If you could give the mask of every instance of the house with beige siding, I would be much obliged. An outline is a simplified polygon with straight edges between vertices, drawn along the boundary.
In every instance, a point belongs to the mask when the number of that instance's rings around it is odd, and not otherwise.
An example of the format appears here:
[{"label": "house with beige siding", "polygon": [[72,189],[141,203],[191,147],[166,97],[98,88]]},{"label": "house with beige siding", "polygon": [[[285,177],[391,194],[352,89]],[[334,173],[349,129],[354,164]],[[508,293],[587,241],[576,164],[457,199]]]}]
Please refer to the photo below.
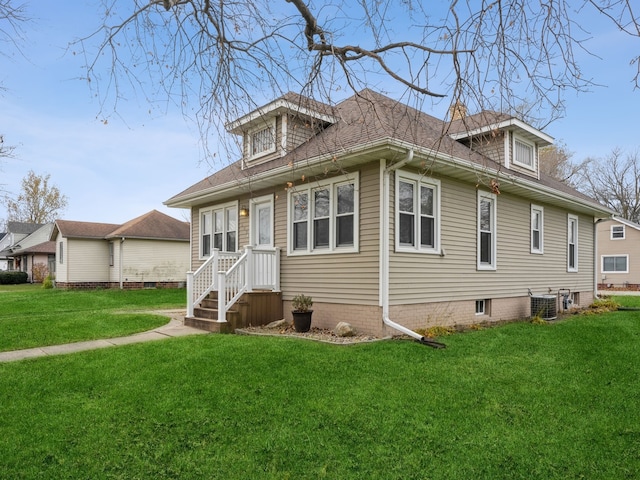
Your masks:
[{"label": "house with beige siding", "polygon": [[[360,331],[378,335],[406,333],[436,325],[471,324],[530,317],[532,295],[569,291],[574,306],[589,305],[596,289],[594,259],[595,220],[611,216],[613,212],[571,188],[540,173],[538,166],[538,149],[553,143],[552,137],[509,115],[486,111],[470,116],[460,105],[451,110],[449,119],[441,120],[370,90],[364,90],[333,106],[290,93],[228,124],[229,133],[241,136],[244,148],[240,159],[166,201],[167,206],[190,209],[192,225],[187,321],[208,329],[207,320],[222,326],[231,320],[227,313],[248,294],[268,291],[277,296],[284,316],[290,320],[291,299],[300,293],[313,297],[313,326],[331,328],[344,320]],[[204,306],[212,292],[216,292],[218,304]]]},{"label": "house with beige siding", "polygon": [[615,217],[597,224],[597,276],[600,289],[625,289],[640,290],[640,225],[619,217]]},{"label": "house with beige siding", "polygon": [[45,225],[25,222],[8,221],[7,224],[7,231],[4,235],[0,234],[0,270],[19,270],[15,264],[15,259],[12,255],[15,246]]},{"label": "house with beige siding", "polygon": [[186,281],[186,273],[189,268],[189,244],[190,228],[189,224],[155,210],[120,225],[116,224],[57,220],[51,234],[51,240],[55,242],[56,258],[56,288],[119,288],[123,289],[165,287],[183,287]]},{"label": "house with beige siding", "polygon": [[37,224],[17,222],[9,222],[10,234],[4,237],[8,240],[5,247],[0,250],[0,256],[8,259],[4,269],[27,272],[27,281],[33,283],[40,283],[49,273],[54,271],[55,265],[55,247],[49,239],[54,224]]}]

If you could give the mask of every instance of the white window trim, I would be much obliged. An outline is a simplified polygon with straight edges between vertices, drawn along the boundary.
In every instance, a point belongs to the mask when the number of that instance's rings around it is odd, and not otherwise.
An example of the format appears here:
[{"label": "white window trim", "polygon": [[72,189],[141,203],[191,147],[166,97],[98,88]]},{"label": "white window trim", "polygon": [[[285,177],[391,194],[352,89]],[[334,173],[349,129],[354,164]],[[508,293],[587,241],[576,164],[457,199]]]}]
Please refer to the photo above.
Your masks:
[{"label": "white window trim", "polygon": [[[579,260],[579,223],[577,215],[568,214],[567,221],[567,272],[578,272]],[[572,222],[575,222],[575,267],[570,267],[570,240],[571,228]]]},{"label": "white window trim", "polygon": [[[536,149],[535,144],[527,140],[520,136],[513,134],[511,143],[512,151],[513,162],[514,164],[532,171],[536,171]],[[518,161],[516,157],[516,141],[521,143],[527,146],[531,147],[532,159],[532,166],[525,163]]]},{"label": "white window trim", "polygon": [[[257,206],[264,204],[269,204],[272,217],[271,220],[271,225],[270,244],[268,247],[274,247],[274,197],[272,194],[250,199],[250,206],[249,210],[250,214],[250,226],[249,230],[250,234],[250,245],[257,245],[256,236],[258,232],[256,230],[256,225],[254,222],[258,220],[254,218],[257,211]],[[264,245],[260,246],[264,248]]]},{"label": "white window trim", "polygon": [[[544,254],[544,207],[532,204],[531,207],[530,222],[531,220],[531,254]],[[540,229],[539,227],[540,235],[540,244],[538,249],[534,248],[533,239],[533,218],[534,212],[540,212]]]},{"label": "white window trim", "polygon": [[[477,316],[481,316],[486,315],[486,300],[482,299],[483,300],[476,300],[475,307],[476,308],[475,315]],[[481,311],[478,311],[478,306],[480,306],[481,304]]]},{"label": "white window trim", "polygon": [[[276,129],[276,117],[263,121],[258,128],[255,128],[248,131],[247,144],[248,150],[247,155],[247,159],[249,162],[267,155],[276,152],[276,138],[277,134]],[[267,129],[272,129],[273,141],[271,147],[267,150],[254,154],[253,153],[253,136],[257,133]]]},{"label": "white window trim", "polygon": [[211,213],[212,226],[210,244],[210,250],[214,251],[215,216],[213,212],[222,210],[224,212],[223,219],[224,226],[223,233],[223,237],[226,241],[227,226],[226,211],[229,208],[235,208],[236,212],[236,235],[234,251],[238,252],[239,234],[239,201],[227,202],[229,203],[215,205],[204,207],[199,209],[198,226],[198,233],[197,237],[198,245],[198,253],[200,261],[208,259],[211,255],[203,255],[202,250],[202,217],[204,213],[209,212]]},{"label": "white window trim", "polygon": [[[347,253],[357,253],[359,249],[359,176],[357,173],[332,178],[328,180],[301,187],[290,188],[287,193],[287,256],[317,255]],[[354,232],[353,245],[336,247],[335,242],[337,212],[336,193],[338,185],[354,183]],[[329,188],[330,192],[329,242],[329,248],[313,248],[313,241],[313,191]],[[293,223],[294,207],[293,202],[294,196],[305,193],[308,195],[307,230],[307,249],[294,249],[293,242]]]},{"label": "white window trim", "polygon": [[[440,180],[425,177],[420,175],[405,171],[396,170],[395,189],[395,252],[401,252],[439,254],[441,253],[441,184]],[[402,180],[415,184],[417,188],[414,191],[414,246],[400,244],[400,236],[399,227],[400,221],[399,196],[399,185]],[[419,189],[421,185],[433,188],[435,190],[434,201],[434,226],[435,230],[434,241],[434,247],[424,247],[420,245],[420,234]]]},{"label": "white window trim", "polygon": [[[625,225],[612,225],[610,231],[610,239],[613,240],[624,240],[626,235],[626,230]],[[616,228],[617,227],[621,227],[622,229],[622,237],[614,237],[614,228]]]},{"label": "white window trim", "polygon": [[[477,261],[477,270],[492,271],[497,270],[497,195],[492,193],[478,190],[477,193]],[[491,223],[492,234],[491,241],[492,262],[489,264],[485,263],[481,263],[481,232],[480,228],[481,220],[481,211],[480,207],[482,199],[487,199],[491,201],[492,208],[491,209],[492,216]]]},{"label": "white window trim", "polygon": [[[601,258],[601,273],[604,274],[628,274],[629,272],[629,255],[627,254],[617,254],[615,255],[602,255]],[[608,270],[604,270],[604,260],[605,258],[609,258],[611,257],[625,257],[626,259],[626,270],[624,271]]]}]

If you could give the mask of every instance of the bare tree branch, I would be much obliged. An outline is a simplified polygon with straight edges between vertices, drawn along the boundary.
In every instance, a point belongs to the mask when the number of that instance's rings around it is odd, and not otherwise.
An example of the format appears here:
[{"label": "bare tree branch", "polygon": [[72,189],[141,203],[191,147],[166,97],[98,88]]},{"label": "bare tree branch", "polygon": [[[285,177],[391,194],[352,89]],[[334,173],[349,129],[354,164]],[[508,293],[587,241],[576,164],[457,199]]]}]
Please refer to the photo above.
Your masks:
[{"label": "bare tree branch", "polygon": [[107,106],[113,104],[115,113],[124,93],[123,82],[145,97],[154,109],[159,101],[179,104],[189,116],[195,115],[207,141],[210,128],[219,133],[226,123],[290,90],[331,103],[341,90],[371,87],[383,91],[400,87],[411,95],[466,104],[470,111],[488,109],[512,113],[517,105],[527,102],[550,121],[564,114],[563,96],[567,90],[582,91],[597,85],[597,79],[585,77],[578,61],[578,53],[588,52],[585,42],[591,37],[578,22],[578,14],[591,9],[636,40],[640,39],[639,21],[628,0],[554,0],[540,3],[526,0],[455,0],[448,7],[410,0],[364,0],[315,4],[302,0],[150,0],[137,0],[125,5],[114,0],[104,0],[104,26],[93,35],[79,41],[87,59],[87,78]]},{"label": "bare tree branch", "polygon": [[582,190],[603,204],[618,212],[620,216],[633,222],[640,223],[640,157],[638,152],[627,154],[617,147],[606,157],[602,159],[590,159],[587,168],[582,171]]}]

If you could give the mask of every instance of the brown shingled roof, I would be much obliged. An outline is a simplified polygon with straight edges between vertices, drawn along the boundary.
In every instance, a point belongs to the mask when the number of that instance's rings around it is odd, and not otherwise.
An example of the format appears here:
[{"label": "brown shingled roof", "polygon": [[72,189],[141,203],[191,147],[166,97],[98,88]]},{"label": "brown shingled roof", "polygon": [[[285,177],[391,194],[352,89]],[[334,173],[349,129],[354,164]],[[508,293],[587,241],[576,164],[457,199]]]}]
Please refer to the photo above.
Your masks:
[{"label": "brown shingled roof", "polygon": [[252,176],[279,167],[296,164],[318,156],[339,157],[359,149],[364,145],[391,139],[434,150],[476,162],[484,165],[488,164],[495,165],[492,161],[445,135],[446,123],[434,117],[371,90],[365,89],[340,103],[333,108],[331,114],[338,118],[337,122],[327,127],[320,133],[287,154],[268,162],[243,170],[240,160],[204,179],[171,198],[166,203],[231,182],[245,180]]},{"label": "brown shingled roof", "polygon": [[55,241],[47,241],[42,243],[28,247],[24,249],[20,249],[13,253],[7,256],[17,256],[25,254],[33,254],[37,253],[48,254],[56,254],[56,246]]},{"label": "brown shingled roof", "polygon": [[189,240],[190,232],[190,228],[188,223],[178,220],[170,216],[153,209],[152,211],[129,221],[108,234],[106,238],[124,237],[129,238],[148,238],[178,240]]},{"label": "brown shingled roof", "polygon": [[[288,166],[293,171],[298,167],[309,165],[316,160],[322,160],[326,166],[333,159],[343,159],[354,153],[373,152],[377,147],[382,152],[393,146],[422,152],[423,158],[436,154],[441,158],[452,158],[454,163],[459,160],[477,165],[482,171],[495,172],[521,180],[528,184],[534,183],[563,193],[599,209],[597,202],[571,188],[542,174],[540,180],[498,164],[491,159],[471,149],[449,135],[497,124],[514,119],[510,115],[486,111],[449,123],[366,88],[333,107],[331,114],[337,121],[282,157],[244,169],[240,160],[226,167],[167,200],[165,204],[184,207],[203,201],[204,197],[224,192],[229,193],[238,188],[251,188],[259,177],[264,179],[272,171],[282,173]],[[448,169],[450,175],[454,170]]]},{"label": "brown shingled roof", "polygon": [[57,220],[55,223],[58,230],[62,235],[63,237],[72,238],[103,238],[118,227],[119,225],[115,224],[61,220]]},{"label": "brown shingled roof", "polygon": [[66,238],[86,238],[103,239],[124,237],[129,238],[143,238],[156,239],[189,241],[190,231],[189,224],[158,211],[154,210],[143,215],[133,219],[121,225],[115,224],[59,220],[55,221],[56,229]]}]

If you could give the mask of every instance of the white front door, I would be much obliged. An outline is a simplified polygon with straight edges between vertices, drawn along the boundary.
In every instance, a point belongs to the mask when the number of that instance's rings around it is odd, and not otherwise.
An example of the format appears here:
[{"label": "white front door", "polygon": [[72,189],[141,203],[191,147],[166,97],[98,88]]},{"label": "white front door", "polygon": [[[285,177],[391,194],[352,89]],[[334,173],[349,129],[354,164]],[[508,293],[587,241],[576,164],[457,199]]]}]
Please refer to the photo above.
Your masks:
[{"label": "white front door", "polygon": [[272,195],[251,199],[250,220],[250,244],[257,248],[272,248],[274,245],[273,233],[274,229],[273,224],[273,216],[274,208]]}]

